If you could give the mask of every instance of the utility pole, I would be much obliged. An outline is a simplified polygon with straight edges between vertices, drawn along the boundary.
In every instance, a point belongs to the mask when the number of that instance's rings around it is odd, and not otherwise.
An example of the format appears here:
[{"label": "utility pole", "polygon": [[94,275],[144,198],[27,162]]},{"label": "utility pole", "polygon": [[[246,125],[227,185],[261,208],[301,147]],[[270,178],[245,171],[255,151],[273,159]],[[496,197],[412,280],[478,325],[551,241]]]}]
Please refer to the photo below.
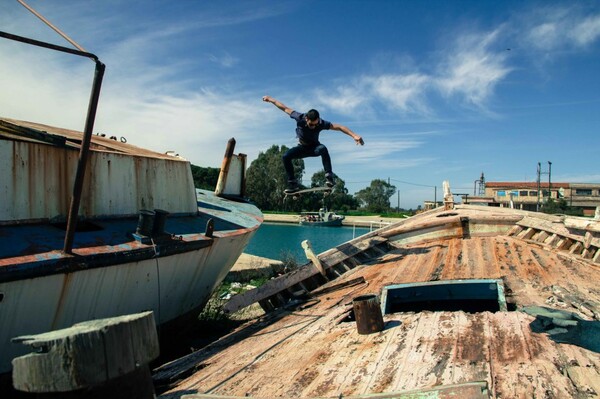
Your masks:
[{"label": "utility pole", "polygon": [[536,208],[536,212],[539,212],[540,202],[540,196],[541,192],[540,191],[541,185],[540,181],[541,169],[541,164],[542,163],[538,162],[537,171],[537,197]]},{"label": "utility pole", "polygon": [[[473,195],[476,196],[478,195],[481,196],[485,195],[485,182],[484,173],[482,172],[480,179],[474,181],[474,190]],[[479,184],[479,191],[477,190],[478,186]]]},{"label": "utility pole", "polygon": [[400,190],[397,190],[397,213],[400,213]]},{"label": "utility pole", "polygon": [[548,179],[549,189],[548,197],[549,201],[552,197],[551,190],[551,170],[552,162],[550,161],[548,161],[549,168],[548,171]]},{"label": "utility pole", "polygon": [[538,162],[537,173],[537,198],[536,211],[539,212],[540,204],[542,196],[541,189],[541,175],[544,174],[548,174],[548,200],[552,199],[551,198],[551,168],[552,162],[548,160],[548,172],[542,172],[541,169],[541,162]]}]

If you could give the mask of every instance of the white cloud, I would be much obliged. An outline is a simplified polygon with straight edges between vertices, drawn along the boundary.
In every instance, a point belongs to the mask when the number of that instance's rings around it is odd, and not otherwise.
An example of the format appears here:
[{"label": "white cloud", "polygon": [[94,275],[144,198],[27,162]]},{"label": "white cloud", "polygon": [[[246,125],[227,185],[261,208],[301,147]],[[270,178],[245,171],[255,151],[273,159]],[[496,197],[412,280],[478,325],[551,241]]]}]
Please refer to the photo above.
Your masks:
[{"label": "white cloud", "polygon": [[[370,99],[370,95],[361,84],[351,85],[339,86],[332,90],[328,91],[321,89],[316,90],[316,101],[323,104],[327,108],[344,115],[353,115],[362,107],[368,105]],[[360,112],[365,113],[364,108]]]},{"label": "white cloud", "polygon": [[586,46],[592,43],[597,40],[600,36],[600,14],[595,16],[591,16],[582,20],[577,24],[573,28],[568,34],[572,39],[575,43],[581,46]]},{"label": "white cloud", "polygon": [[527,20],[523,20],[526,28],[523,36],[527,46],[533,48],[545,51],[562,50],[568,50],[572,48],[583,48],[590,45],[600,37],[600,15],[585,15],[584,11],[578,7],[566,8],[558,7],[556,8],[543,8],[532,13]]},{"label": "white cloud", "polygon": [[[347,161],[353,163],[366,163],[381,159],[386,160],[396,158],[400,152],[416,148],[421,146],[423,142],[415,140],[403,139],[397,139],[390,136],[387,139],[369,140],[368,133],[365,137],[365,146],[358,146],[349,138],[345,136],[342,138],[335,138],[336,144],[330,146],[330,152],[342,154]],[[329,138],[324,138],[320,141],[326,142],[330,142],[335,139]],[[343,139],[343,142],[338,141]]]},{"label": "white cloud", "polygon": [[397,109],[401,111],[422,114],[428,114],[429,110],[424,97],[425,91],[430,80],[430,77],[416,73],[405,75],[383,75],[375,77],[365,78],[366,82],[370,83],[373,91],[380,101],[387,105],[390,109]]},{"label": "white cloud", "polygon": [[467,103],[480,107],[484,107],[488,99],[493,93],[496,85],[511,72],[511,68],[506,65],[507,56],[505,51],[493,51],[489,49],[495,43],[501,31],[497,30],[487,34],[476,34],[466,35],[460,38],[455,47],[449,49],[445,56],[445,61],[439,66],[439,77],[436,82],[439,89],[445,96],[449,97],[457,95],[463,96]]}]

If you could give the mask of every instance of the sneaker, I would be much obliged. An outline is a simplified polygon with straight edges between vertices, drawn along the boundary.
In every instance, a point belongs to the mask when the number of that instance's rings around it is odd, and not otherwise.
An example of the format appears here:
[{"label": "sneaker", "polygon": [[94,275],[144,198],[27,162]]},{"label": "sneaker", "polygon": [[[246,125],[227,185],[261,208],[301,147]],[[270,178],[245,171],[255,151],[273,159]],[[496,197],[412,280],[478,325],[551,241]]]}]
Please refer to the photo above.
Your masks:
[{"label": "sneaker", "polygon": [[334,178],[332,174],[328,174],[325,176],[326,180],[326,186],[330,188],[334,187],[335,183],[335,182]]},{"label": "sneaker", "polygon": [[300,188],[296,180],[291,180],[293,181],[288,181],[288,187],[283,191],[286,193],[292,193],[296,192],[300,190]]}]

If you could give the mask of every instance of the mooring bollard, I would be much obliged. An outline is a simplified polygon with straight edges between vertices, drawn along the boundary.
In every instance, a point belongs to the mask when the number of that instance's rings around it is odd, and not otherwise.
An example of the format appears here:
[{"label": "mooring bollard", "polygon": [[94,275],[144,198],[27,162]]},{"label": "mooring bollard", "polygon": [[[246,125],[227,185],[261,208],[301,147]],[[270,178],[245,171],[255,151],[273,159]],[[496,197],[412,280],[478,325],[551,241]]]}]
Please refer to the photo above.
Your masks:
[{"label": "mooring bollard", "polygon": [[374,294],[366,294],[353,299],[353,307],[358,333],[364,335],[382,331],[384,327],[384,324],[378,296]]},{"label": "mooring bollard", "polygon": [[38,351],[13,359],[13,385],[15,389],[26,392],[36,393],[37,398],[54,398],[58,397],[72,399],[123,398],[146,399],[155,398],[154,389],[148,363],[159,355],[159,344],[153,315],[151,311],[141,313],[78,323],[69,328],[35,335],[14,338],[12,342],[20,342],[31,346]]}]

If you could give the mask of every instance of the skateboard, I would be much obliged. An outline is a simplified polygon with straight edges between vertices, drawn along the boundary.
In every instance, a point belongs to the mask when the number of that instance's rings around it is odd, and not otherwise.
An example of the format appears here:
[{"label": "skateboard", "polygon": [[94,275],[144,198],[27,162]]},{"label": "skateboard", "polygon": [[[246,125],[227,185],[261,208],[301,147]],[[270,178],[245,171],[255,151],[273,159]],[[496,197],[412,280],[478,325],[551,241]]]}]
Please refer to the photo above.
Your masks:
[{"label": "skateboard", "polygon": [[314,188],[310,188],[301,190],[291,193],[286,193],[284,190],[284,199],[291,196],[294,200],[296,200],[302,196],[304,194],[310,193],[313,192],[323,192],[324,197],[325,196],[329,195],[332,191],[332,187],[312,187]]}]

